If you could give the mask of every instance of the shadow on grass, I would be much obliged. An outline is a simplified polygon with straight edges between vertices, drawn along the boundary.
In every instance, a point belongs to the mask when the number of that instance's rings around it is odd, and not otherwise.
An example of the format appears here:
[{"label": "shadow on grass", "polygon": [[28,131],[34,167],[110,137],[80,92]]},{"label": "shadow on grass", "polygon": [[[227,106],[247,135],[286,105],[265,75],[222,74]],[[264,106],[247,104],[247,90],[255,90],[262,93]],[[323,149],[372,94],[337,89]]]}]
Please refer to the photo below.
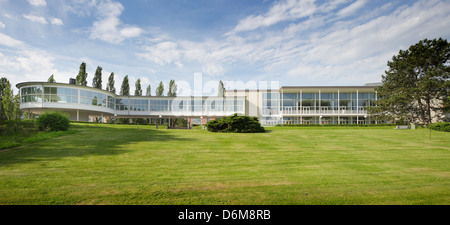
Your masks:
[{"label": "shadow on grass", "polygon": [[150,150],[164,144],[164,142],[181,141],[189,142],[195,139],[182,137],[173,134],[164,129],[157,130],[151,127],[147,127],[104,125],[95,126],[89,125],[72,125],[71,129],[79,131],[79,132],[45,140],[34,143],[0,151],[0,168],[6,166],[13,164],[31,163],[49,159],[54,160],[69,157],[79,157],[101,155],[117,155],[126,153],[135,150],[133,146],[138,145],[146,149]]}]

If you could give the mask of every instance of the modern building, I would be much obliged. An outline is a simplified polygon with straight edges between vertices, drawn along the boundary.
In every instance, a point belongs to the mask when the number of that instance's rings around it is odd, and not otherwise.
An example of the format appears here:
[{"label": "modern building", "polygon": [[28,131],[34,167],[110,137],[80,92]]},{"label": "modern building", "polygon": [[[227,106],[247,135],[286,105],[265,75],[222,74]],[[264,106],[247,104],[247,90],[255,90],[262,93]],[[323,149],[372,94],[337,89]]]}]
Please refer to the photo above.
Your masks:
[{"label": "modern building", "polygon": [[250,116],[258,117],[261,123],[266,126],[280,124],[358,124],[375,123],[367,113],[366,107],[373,105],[373,101],[377,98],[375,87],[380,84],[367,84],[363,86],[318,86],[314,87],[304,86],[288,86],[272,90],[225,90],[224,97],[206,96],[157,97],[153,96],[122,96],[103,90],[91,87],[62,83],[34,82],[24,82],[16,85],[20,93],[20,109],[31,114],[39,114],[46,110],[55,111],[61,111],[68,114],[71,120],[78,121],[92,121],[96,119],[105,122],[113,118],[137,118],[164,119],[185,118],[193,122],[205,123],[209,120],[238,113]]}]

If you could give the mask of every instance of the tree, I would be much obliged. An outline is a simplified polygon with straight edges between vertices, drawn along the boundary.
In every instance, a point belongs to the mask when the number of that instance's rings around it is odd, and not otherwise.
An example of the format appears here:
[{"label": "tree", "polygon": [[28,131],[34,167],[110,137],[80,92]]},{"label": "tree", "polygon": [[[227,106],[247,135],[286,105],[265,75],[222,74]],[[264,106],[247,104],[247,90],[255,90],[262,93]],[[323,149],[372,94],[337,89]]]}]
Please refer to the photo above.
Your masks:
[{"label": "tree", "polygon": [[131,95],[129,93],[130,89],[129,84],[128,76],[127,74],[124,78],[121,86],[120,95],[127,96]]},{"label": "tree", "polygon": [[419,122],[428,124],[432,122],[431,111],[439,113],[444,109],[443,103],[449,95],[450,81],[450,69],[449,65],[450,59],[450,44],[445,40],[440,38],[432,40],[425,39],[414,45],[410,46],[408,50],[400,50],[398,55],[392,57],[392,61],[388,61],[388,69],[382,77],[383,85],[377,88],[378,100],[374,102],[378,105],[369,109],[369,113],[376,117],[382,117],[399,121],[412,122]]},{"label": "tree", "polygon": [[169,88],[168,93],[167,95],[171,97],[176,97],[177,85],[175,84],[175,80],[170,80],[169,84]]},{"label": "tree", "polygon": [[220,80],[218,88],[218,97],[224,97],[224,92],[225,90],[223,82]]},{"label": "tree", "polygon": [[159,84],[159,85],[156,90],[156,96],[163,96],[164,90],[164,86],[162,82],[162,80]]},{"label": "tree", "polygon": [[14,96],[14,92],[8,79],[4,77],[3,76],[0,80],[0,121],[3,120],[11,120],[16,119],[17,111],[20,110],[19,107],[19,100],[17,96]]},{"label": "tree", "polygon": [[135,94],[133,95],[138,96],[142,96],[142,92],[140,79],[137,79],[136,83],[135,81]]},{"label": "tree", "polygon": [[151,96],[151,88],[150,84],[149,84],[146,89],[146,96]]},{"label": "tree", "polygon": [[102,89],[102,68],[99,66],[98,66],[95,73],[93,80],[92,85],[94,88]]},{"label": "tree", "polygon": [[78,85],[87,86],[87,76],[88,74],[86,72],[86,63],[84,62],[82,62],[80,66],[80,69],[78,75],[76,77],[76,84]]},{"label": "tree", "polygon": [[53,73],[48,79],[48,82],[51,83],[55,83],[56,82],[54,78],[54,77]]},{"label": "tree", "polygon": [[114,72],[112,72],[109,77],[108,80],[107,87],[106,85],[106,90],[115,94],[116,92],[115,86],[113,85],[115,85],[114,76]]}]

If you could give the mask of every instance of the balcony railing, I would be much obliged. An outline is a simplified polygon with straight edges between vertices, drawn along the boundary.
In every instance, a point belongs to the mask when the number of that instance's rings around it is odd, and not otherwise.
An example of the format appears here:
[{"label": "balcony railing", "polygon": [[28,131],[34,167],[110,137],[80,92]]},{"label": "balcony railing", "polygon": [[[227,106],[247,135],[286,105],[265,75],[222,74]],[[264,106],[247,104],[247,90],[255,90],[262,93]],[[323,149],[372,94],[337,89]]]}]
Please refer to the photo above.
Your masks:
[{"label": "balcony railing", "polygon": [[282,109],[280,113],[282,115],[346,115],[350,114],[352,115],[356,114],[361,115],[366,115],[367,111],[362,107],[341,107],[337,108],[331,107],[282,107]]}]

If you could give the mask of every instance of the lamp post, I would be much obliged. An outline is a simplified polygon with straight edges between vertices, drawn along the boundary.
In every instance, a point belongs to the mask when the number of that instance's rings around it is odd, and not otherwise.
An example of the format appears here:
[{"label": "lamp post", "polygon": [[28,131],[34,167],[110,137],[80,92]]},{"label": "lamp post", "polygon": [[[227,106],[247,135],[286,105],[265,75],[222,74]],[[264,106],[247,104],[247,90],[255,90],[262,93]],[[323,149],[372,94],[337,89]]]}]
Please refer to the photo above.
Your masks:
[{"label": "lamp post", "polygon": [[366,125],[367,123],[367,115],[364,115],[365,121],[364,119]]},{"label": "lamp post", "polygon": [[319,119],[319,123],[322,127],[322,116],[320,116]]}]

